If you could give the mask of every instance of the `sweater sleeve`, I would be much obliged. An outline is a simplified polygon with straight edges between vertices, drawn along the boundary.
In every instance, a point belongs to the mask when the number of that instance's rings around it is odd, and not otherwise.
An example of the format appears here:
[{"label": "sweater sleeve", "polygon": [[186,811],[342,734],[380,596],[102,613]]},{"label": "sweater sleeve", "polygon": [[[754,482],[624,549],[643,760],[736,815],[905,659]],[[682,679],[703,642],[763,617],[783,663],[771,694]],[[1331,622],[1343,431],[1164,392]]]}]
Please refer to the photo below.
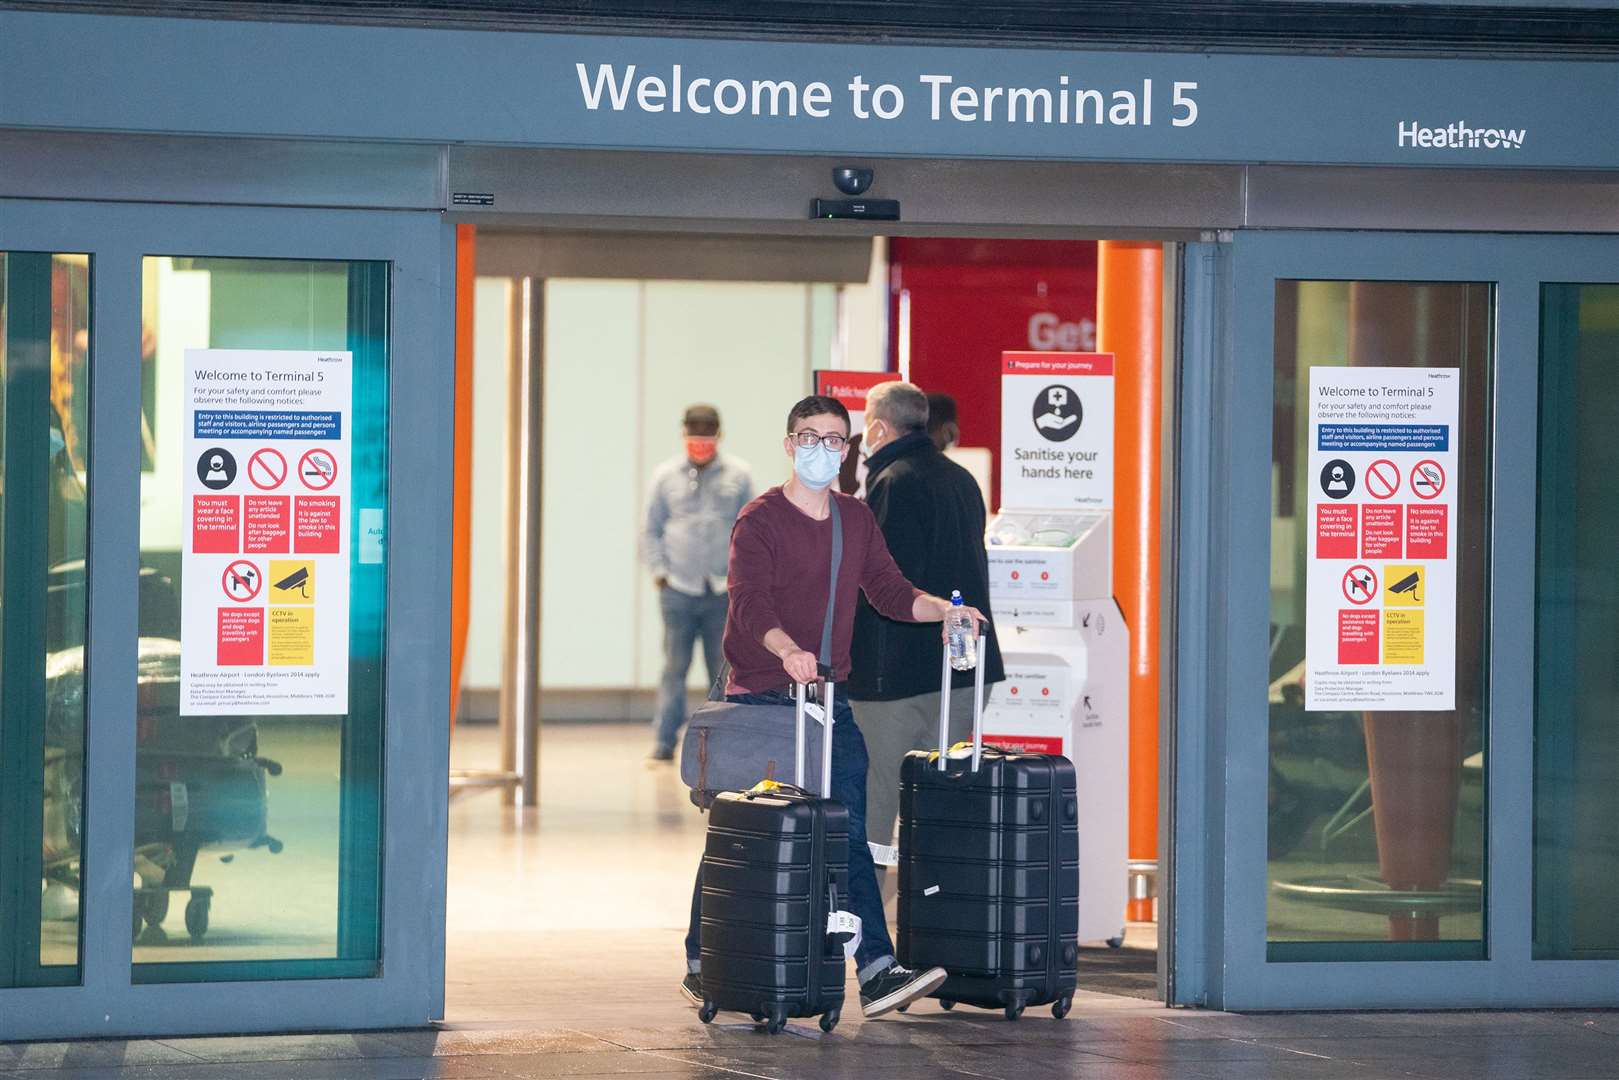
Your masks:
[{"label": "sweater sleeve", "polygon": [[783,624],[774,606],[772,577],[774,561],[772,537],[762,521],[763,515],[743,512],[732,529],[728,567],[728,587],[731,618],[749,641],[759,644],[767,632]]},{"label": "sweater sleeve", "polygon": [[883,535],[869,509],[858,503],[867,535],[864,561],[861,568],[860,586],[874,609],[881,614],[897,621],[914,622],[913,605],[916,597],[923,594],[922,590],[915,588],[900,570],[892,557]]}]

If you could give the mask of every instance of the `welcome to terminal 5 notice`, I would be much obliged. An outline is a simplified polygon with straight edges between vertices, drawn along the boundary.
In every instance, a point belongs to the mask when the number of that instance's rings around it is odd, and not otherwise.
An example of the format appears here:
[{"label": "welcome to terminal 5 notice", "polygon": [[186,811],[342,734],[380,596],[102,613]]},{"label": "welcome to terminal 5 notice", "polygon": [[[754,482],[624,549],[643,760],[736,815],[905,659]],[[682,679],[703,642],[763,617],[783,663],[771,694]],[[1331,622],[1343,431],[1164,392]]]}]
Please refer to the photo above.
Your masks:
[{"label": "welcome to terminal 5 notice", "polygon": [[1455,708],[1457,430],[1459,411],[1459,368],[1310,367],[1308,507],[1311,532],[1306,583],[1306,710],[1448,711]]},{"label": "welcome to terminal 5 notice", "polygon": [[181,705],[182,715],[336,715],[348,712],[349,552],[351,353],[339,351],[193,349],[186,352]]}]

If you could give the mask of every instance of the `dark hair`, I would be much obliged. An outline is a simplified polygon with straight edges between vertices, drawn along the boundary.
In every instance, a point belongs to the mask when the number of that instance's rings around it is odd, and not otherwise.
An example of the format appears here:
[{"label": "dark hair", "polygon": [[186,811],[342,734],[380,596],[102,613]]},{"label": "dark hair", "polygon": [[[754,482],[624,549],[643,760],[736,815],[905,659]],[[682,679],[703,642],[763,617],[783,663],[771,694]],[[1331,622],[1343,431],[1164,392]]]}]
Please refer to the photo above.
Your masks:
[{"label": "dark hair", "polygon": [[787,417],[786,432],[792,434],[797,422],[818,415],[834,415],[843,421],[846,433],[850,432],[850,416],[844,405],[835,398],[821,395],[811,395],[800,400],[791,409]]},{"label": "dark hair", "polygon": [[717,434],[720,429],[720,417],[718,411],[712,406],[698,403],[687,408],[683,417],[683,426],[690,434],[709,435]]},{"label": "dark hair", "polygon": [[957,407],[954,398],[947,394],[935,392],[931,392],[926,395],[929,409],[927,426],[929,431],[935,430],[947,423],[957,423]]}]

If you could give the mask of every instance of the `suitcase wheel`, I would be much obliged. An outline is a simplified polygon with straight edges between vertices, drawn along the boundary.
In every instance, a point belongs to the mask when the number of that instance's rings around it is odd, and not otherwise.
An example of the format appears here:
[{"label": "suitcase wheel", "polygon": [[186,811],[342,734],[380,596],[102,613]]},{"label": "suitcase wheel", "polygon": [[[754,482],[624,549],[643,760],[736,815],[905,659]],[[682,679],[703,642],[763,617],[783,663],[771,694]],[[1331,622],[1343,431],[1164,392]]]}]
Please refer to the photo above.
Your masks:
[{"label": "suitcase wheel", "polygon": [[830,1033],[837,1025],[841,1016],[841,1009],[834,1009],[821,1015],[819,1019],[819,1025],[821,1030],[826,1033]]},{"label": "suitcase wheel", "polygon": [[940,998],[938,1003],[941,1009],[945,1011],[950,1011],[955,1007],[956,1003],[954,1000],[945,998]]},{"label": "suitcase wheel", "polygon": [[778,1004],[771,1008],[766,1026],[766,1032],[771,1035],[779,1034],[785,1028],[787,1021],[787,1011],[785,1005]]},{"label": "suitcase wheel", "polygon": [[707,1024],[711,1023],[717,1014],[718,1008],[716,1004],[709,1000],[705,1000],[699,1009],[698,1014],[699,1019],[703,1024]]},{"label": "suitcase wheel", "polygon": [[1121,936],[1106,939],[1106,946],[1111,949],[1119,949],[1123,947],[1125,939]]},{"label": "suitcase wheel", "polygon": [[1025,1007],[1023,1001],[1019,1000],[1011,1004],[1008,1004],[1005,1008],[1005,1014],[1008,1021],[1017,1021],[1024,1011]]},{"label": "suitcase wheel", "polygon": [[766,1014],[759,1012],[753,1012],[751,1016],[754,1023],[762,1023],[766,1022],[767,1018]]},{"label": "suitcase wheel", "polygon": [[1072,997],[1065,995],[1052,1005],[1052,1014],[1055,1019],[1060,1020],[1066,1017],[1071,1009],[1072,1001]]},{"label": "suitcase wheel", "polygon": [[194,891],[186,906],[184,913],[184,922],[192,942],[201,942],[207,933],[211,907],[211,894]]}]

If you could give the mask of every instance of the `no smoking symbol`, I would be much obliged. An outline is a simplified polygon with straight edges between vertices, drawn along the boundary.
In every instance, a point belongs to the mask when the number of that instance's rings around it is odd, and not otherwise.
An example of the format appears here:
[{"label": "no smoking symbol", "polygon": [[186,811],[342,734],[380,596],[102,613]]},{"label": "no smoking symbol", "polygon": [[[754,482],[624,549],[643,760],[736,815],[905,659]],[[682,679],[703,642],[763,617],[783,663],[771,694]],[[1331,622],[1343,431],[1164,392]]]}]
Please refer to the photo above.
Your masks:
[{"label": "no smoking symbol", "polygon": [[1437,462],[1429,458],[1418,462],[1412,469],[1411,484],[1413,493],[1419,498],[1430,501],[1438,498],[1445,488],[1446,479],[1443,467]]},{"label": "no smoking symbol", "polygon": [[335,458],[329,451],[317,448],[306,452],[300,460],[299,467],[300,476],[305,486],[311,490],[320,491],[328,489],[335,483],[337,476],[337,464]]},{"label": "no smoking symbol", "polygon": [[1365,485],[1368,492],[1376,499],[1385,500],[1392,498],[1400,490],[1401,472],[1396,464],[1386,459],[1378,459],[1369,465],[1365,474]]},{"label": "no smoking symbol", "polygon": [[265,448],[254,452],[249,461],[248,468],[248,476],[253,485],[261,490],[269,491],[278,488],[287,476],[287,463],[284,456],[274,448]]},{"label": "no smoking symbol", "polygon": [[1357,564],[1345,572],[1342,585],[1344,595],[1352,604],[1363,605],[1371,602],[1378,595],[1378,582],[1376,574],[1371,568],[1362,564]]}]

